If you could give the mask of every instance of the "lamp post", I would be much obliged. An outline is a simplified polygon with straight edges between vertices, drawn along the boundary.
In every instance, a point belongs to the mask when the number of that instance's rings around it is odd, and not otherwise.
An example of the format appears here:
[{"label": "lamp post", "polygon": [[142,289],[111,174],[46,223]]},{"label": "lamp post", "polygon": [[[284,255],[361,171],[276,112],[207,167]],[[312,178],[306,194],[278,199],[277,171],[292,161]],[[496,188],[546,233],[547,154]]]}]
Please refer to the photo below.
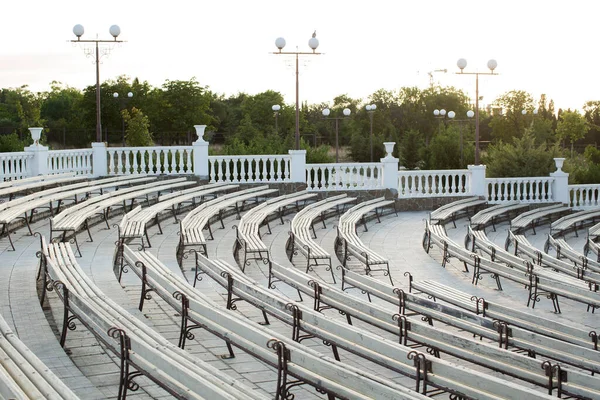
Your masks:
[{"label": "lamp post", "polygon": [[277,134],[278,132],[278,117],[281,107],[280,105],[274,105],[273,104],[272,109],[274,113],[275,121],[275,130]]},{"label": "lamp post", "polygon": [[498,75],[494,71],[497,66],[497,61],[493,59],[490,59],[487,64],[488,69],[492,72],[464,72],[464,68],[468,65],[466,59],[462,58],[457,61],[457,65],[460,70],[457,74],[466,75],[476,75],[476,85],[475,108],[475,130],[476,128],[475,137],[475,165],[479,165],[480,153],[479,113],[479,75]]},{"label": "lamp post", "polygon": [[[131,100],[133,98],[133,94],[132,92],[128,92],[126,98],[125,96],[120,99],[120,107],[122,122],[122,146],[125,147],[125,126],[124,119],[122,113],[122,112],[125,108],[126,102]],[[114,91],[113,96],[115,99],[119,99],[119,95],[116,91],[115,93]]]},{"label": "lamp post", "polygon": [[[532,112],[532,117],[531,126],[533,126],[534,120],[538,113],[538,109],[534,109]],[[521,112],[524,117],[528,114],[528,111],[525,109],[524,108]]]},{"label": "lamp post", "polygon": [[441,132],[441,128],[442,120],[446,117],[446,113],[447,113],[445,109],[440,109],[442,110],[435,109],[433,112],[435,118],[438,119],[439,119],[438,128],[438,134],[442,133]]},{"label": "lamp post", "polygon": [[463,161],[463,156],[464,152],[462,123],[465,122],[470,122],[473,117],[476,114],[471,110],[470,110],[466,112],[467,119],[463,119],[455,120],[455,115],[456,115],[454,111],[450,111],[448,114],[449,119],[450,117],[450,122],[458,122],[460,123],[459,127],[460,137],[460,166],[462,169],[464,164]]},{"label": "lamp post", "polygon": [[339,161],[339,120],[344,119],[350,116],[351,112],[350,108],[343,108],[343,117],[329,117],[331,111],[327,108],[322,111],[324,119],[335,120],[335,135],[336,157],[336,163],[340,162]]},{"label": "lamp post", "polygon": [[116,39],[120,33],[120,29],[118,25],[112,25],[109,29],[109,33],[113,36],[113,40],[91,39],[82,40],[81,37],[84,33],[84,26],[78,24],[73,27],[73,32],[77,38],[76,40],[71,40],[71,42],[78,43],[93,43],[95,46],[91,48],[85,48],[84,51],[87,57],[95,56],[96,74],[96,142],[102,142],[101,110],[100,91],[100,80],[99,69],[101,56],[108,55],[113,48],[108,48],[102,49],[102,54],[100,54],[100,50],[99,43],[121,43],[124,41]]},{"label": "lamp post", "polygon": [[280,37],[275,40],[275,44],[279,51],[271,54],[280,55],[295,55],[295,73],[296,77],[295,96],[296,107],[295,116],[295,143],[296,151],[300,149],[299,115],[299,55],[321,55],[316,50],[319,45],[319,41],[316,37],[316,30],[312,35],[308,42],[309,47],[312,49],[312,52],[286,52],[282,51],[286,44],[285,38]]},{"label": "lamp post", "polygon": [[370,119],[370,162],[373,162],[373,119],[374,111],[375,111],[377,107],[374,103],[370,105],[366,105],[366,107],[365,107]]}]

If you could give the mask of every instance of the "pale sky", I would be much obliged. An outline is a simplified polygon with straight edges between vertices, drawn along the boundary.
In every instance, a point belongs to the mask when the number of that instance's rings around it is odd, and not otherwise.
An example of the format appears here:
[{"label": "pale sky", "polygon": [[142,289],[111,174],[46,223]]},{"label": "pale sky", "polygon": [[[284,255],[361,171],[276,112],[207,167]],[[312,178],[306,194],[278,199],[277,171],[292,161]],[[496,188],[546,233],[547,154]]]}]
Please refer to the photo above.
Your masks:
[{"label": "pale sky", "polygon": [[80,46],[71,44],[73,25],[82,24],[86,30],[83,38],[111,39],[108,28],[115,23],[121,27],[120,39],[128,41],[114,48],[110,56],[103,58],[100,68],[101,81],[126,74],[159,87],[166,80],[187,80],[193,77],[216,92],[227,96],[242,92],[254,94],[270,89],[281,92],[289,105],[295,102],[295,85],[293,59],[269,54],[277,50],[273,42],[280,36],[286,38],[288,51],[309,51],[308,41],[315,28],[323,55],[303,57],[300,64],[300,100],[312,103],[329,101],[343,93],[361,99],[381,88],[392,90],[405,86],[428,87],[428,71],[448,68],[448,73],[434,73],[434,82],[459,88],[475,98],[475,76],[457,76],[456,60],[463,57],[469,62],[465,72],[485,71],[488,58],[497,59],[499,76],[480,78],[480,94],[484,105],[508,90],[526,90],[537,100],[542,92],[555,101],[556,107],[580,109],[586,100],[600,100],[600,81],[595,73],[600,62],[600,53],[597,49],[597,20],[600,13],[600,2],[576,0],[567,2],[534,0],[526,1],[420,1],[382,0],[356,1],[186,0],[154,1],[128,0],[79,1],[61,0],[3,1],[0,28],[0,88],[15,87],[26,84],[34,91],[49,90],[50,81],[55,80],[80,89],[95,84],[95,67]]}]

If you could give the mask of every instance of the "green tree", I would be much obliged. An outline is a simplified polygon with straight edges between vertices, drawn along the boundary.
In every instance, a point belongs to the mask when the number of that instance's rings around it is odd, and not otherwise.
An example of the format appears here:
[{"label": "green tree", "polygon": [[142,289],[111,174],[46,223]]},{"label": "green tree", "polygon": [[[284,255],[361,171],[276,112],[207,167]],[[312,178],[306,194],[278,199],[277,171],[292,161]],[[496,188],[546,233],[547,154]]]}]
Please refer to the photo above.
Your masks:
[{"label": "green tree", "polygon": [[590,128],[589,124],[583,116],[577,111],[568,111],[561,112],[556,130],[556,135],[560,141],[569,141],[571,149],[571,157],[573,157],[573,146],[574,142],[585,137]]},{"label": "green tree", "polygon": [[150,123],[148,117],[144,115],[142,111],[134,107],[130,111],[126,109],[121,112],[127,126],[126,133],[126,144],[133,147],[146,146],[154,146],[152,134],[149,130]]},{"label": "green tree", "polygon": [[549,148],[547,144],[536,145],[536,141],[531,132],[526,131],[522,138],[515,137],[510,143],[500,142],[489,146],[486,153],[483,157],[483,162],[487,167],[487,175],[491,177],[526,177],[547,176],[550,172],[554,171],[555,164],[553,159],[559,156],[560,152],[556,146]]},{"label": "green tree", "polygon": [[522,110],[533,110],[533,98],[530,94],[520,90],[514,90],[506,93],[497,98],[492,104],[493,108],[501,110],[501,114],[494,115],[489,124],[491,128],[491,134],[494,141],[503,141],[508,142],[515,137],[522,137],[527,126],[527,116],[522,114]]},{"label": "green tree", "polygon": [[408,169],[415,169],[420,165],[422,150],[425,145],[422,134],[417,130],[411,129],[405,133],[399,147],[401,165]]}]

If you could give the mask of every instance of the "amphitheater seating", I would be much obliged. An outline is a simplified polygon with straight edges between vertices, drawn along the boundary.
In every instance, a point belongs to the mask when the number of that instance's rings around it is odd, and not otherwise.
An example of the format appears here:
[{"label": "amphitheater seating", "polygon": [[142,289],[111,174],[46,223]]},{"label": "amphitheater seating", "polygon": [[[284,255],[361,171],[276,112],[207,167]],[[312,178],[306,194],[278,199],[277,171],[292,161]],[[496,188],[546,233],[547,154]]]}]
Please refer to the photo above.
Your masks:
[{"label": "amphitheater seating", "polygon": [[10,224],[19,219],[23,219],[31,235],[32,234],[30,223],[36,210],[44,207],[49,209],[51,215],[59,212],[61,205],[66,199],[73,198],[73,203],[78,203],[80,194],[89,195],[90,192],[101,190],[105,188],[117,188],[123,185],[128,185],[135,181],[137,182],[154,179],[155,178],[135,177],[137,178],[125,177],[118,177],[108,178],[63,186],[36,192],[32,194],[0,204],[0,225],[2,225],[2,230],[0,234],[6,234],[9,240],[12,250],[15,250],[10,233],[11,233]]},{"label": "amphitheater seating", "polygon": [[548,235],[544,248],[545,253],[549,254],[549,250],[552,248],[556,250],[556,259],[565,259],[571,261],[575,267],[579,267],[584,271],[589,270],[595,273],[600,273],[600,262],[597,260],[591,259],[587,257],[586,250],[589,245],[590,240],[588,239],[584,248],[584,253],[580,253],[571,247],[564,238],[555,238],[551,235]]},{"label": "amphitheater seating", "polygon": [[504,219],[510,218],[510,216],[520,212],[524,208],[528,208],[530,204],[517,202],[510,202],[507,203],[496,205],[482,210],[478,212],[470,218],[470,226],[474,229],[481,229],[485,230],[487,226],[491,225],[496,232],[495,224]]},{"label": "amphitheater seating", "polygon": [[29,191],[41,191],[52,186],[59,186],[66,183],[71,184],[83,180],[89,179],[90,177],[86,175],[77,175],[74,173],[61,173],[63,174],[45,175],[40,175],[32,177],[16,180],[7,181],[0,183],[0,198],[8,197],[9,201],[15,198],[18,194]]},{"label": "amphitheater seating", "polygon": [[152,193],[158,193],[195,184],[185,178],[178,178],[129,188],[111,192],[95,197],[94,200],[89,200],[78,204],[62,212],[51,219],[50,224],[50,240],[54,232],[62,232],[62,240],[66,240],[66,233],[71,232],[73,236],[79,256],[81,256],[81,252],[76,233],[81,227],[86,228],[90,241],[93,241],[89,228],[88,220],[95,215],[100,215],[106,222],[108,228],[108,214],[110,209],[115,206],[121,204],[126,208],[126,201],[135,199],[141,196],[147,196]]},{"label": "amphitheater seating", "polygon": [[79,398],[33,353],[23,343],[10,328],[0,314],[0,399],[56,399],[75,400]]},{"label": "amphitheater seating", "polygon": [[455,228],[456,226],[455,220],[460,216],[469,215],[477,210],[487,204],[486,200],[475,197],[471,197],[460,200],[439,207],[430,213],[430,221],[437,224],[445,224],[449,219],[453,224]]},{"label": "amphitheater seating", "polygon": [[460,247],[441,232],[433,229],[436,225],[431,225],[426,220],[426,230],[423,242],[426,252],[434,245],[443,250],[443,266],[450,257],[454,257],[465,264],[473,266],[473,276],[472,283],[477,284],[481,276],[481,270],[488,272],[493,276],[502,277],[524,286],[528,289],[527,306],[531,304],[533,309],[540,296],[545,296],[552,300],[555,312],[560,313],[560,307],[558,301],[558,295],[587,305],[593,312],[600,304],[600,297],[599,293],[591,291],[541,276],[534,270],[526,274],[519,273],[512,268],[506,266],[481,257],[477,254]]},{"label": "amphitheater seating", "polygon": [[559,203],[547,206],[533,209],[529,211],[521,213],[510,221],[510,229],[517,233],[522,233],[528,229],[532,229],[533,233],[536,234],[535,227],[543,221],[551,221],[558,217],[571,212],[571,208]]},{"label": "amphitheater seating", "polygon": [[[151,247],[151,245],[147,231],[147,225],[153,220],[157,226],[162,235],[162,228],[160,224],[159,216],[163,211],[171,210],[175,218],[175,222],[178,223],[175,206],[179,206],[186,202],[191,202],[195,205],[195,199],[200,198],[202,202],[208,196],[216,197],[216,193],[237,188],[240,185],[230,185],[222,183],[217,183],[194,187],[190,189],[181,190],[159,196],[156,204],[142,209],[136,208],[135,212],[131,211],[124,215],[122,222],[118,226],[119,236],[119,240],[130,240],[140,239],[142,248]],[[146,240],[144,243],[144,236]]]},{"label": "amphitheater seating", "polygon": [[[257,260],[262,260],[265,264],[270,261],[269,250],[262,240],[260,234],[259,229],[265,222],[270,233],[271,232],[268,219],[269,215],[276,213],[283,225],[283,216],[285,209],[291,206],[299,210],[301,201],[305,206],[307,201],[316,197],[316,193],[310,193],[305,191],[301,191],[287,195],[277,197],[261,204],[244,214],[236,227],[236,245],[234,251],[234,255],[243,272],[252,259]],[[241,261],[240,252],[243,252],[243,259]]]},{"label": "amphitheater seating", "polygon": [[[297,270],[283,267],[272,261],[271,270],[273,280],[270,284],[282,281],[313,299],[315,310],[321,311],[329,308],[333,308],[346,316],[349,323],[351,317],[355,318],[389,333],[397,335],[402,344],[411,348],[427,346],[429,354],[436,356],[441,352],[450,354],[463,359],[498,370],[513,376],[523,376],[523,370],[528,370],[527,377],[538,376],[533,380],[539,385],[544,386],[548,383],[539,367],[539,361],[533,362],[526,356],[518,357],[505,350],[468,339],[464,339],[421,322],[421,318],[403,312],[403,308],[390,311],[384,307],[365,302],[358,298],[349,295],[323,282],[318,282]],[[493,388],[489,382],[490,378],[487,374],[479,372],[479,380],[486,388],[487,394],[480,393],[476,398],[484,398],[495,393],[506,395],[510,391],[515,390],[515,386]],[[432,370],[439,372],[437,378],[443,379],[446,373],[451,373],[442,359],[431,358]],[[466,384],[470,380],[464,376],[454,385],[460,385],[460,391],[457,387],[446,386],[471,395],[473,387]],[[584,382],[589,376],[584,373],[577,377],[577,382]],[[461,367],[461,370],[470,375],[472,370]],[[580,390],[577,386],[573,390]]]},{"label": "amphitheater seating", "polygon": [[178,398],[195,399],[259,399],[266,398],[254,392],[244,384],[175,346],[103,294],[79,267],[70,245],[65,243],[46,244],[42,237],[43,275],[64,304],[65,312],[60,341],[61,345],[65,344],[67,331],[76,327],[76,321],[87,328],[104,347],[120,361],[120,384],[118,398],[125,398],[128,390],[132,387],[130,380],[139,375],[144,375],[159,385],[171,395]]},{"label": "amphitheater seating", "polygon": [[177,250],[177,258],[181,267],[183,257],[188,249],[200,251],[207,256],[206,241],[203,230],[208,229],[211,240],[213,237],[210,219],[218,218],[221,223],[221,227],[224,229],[223,218],[227,210],[232,208],[239,217],[241,208],[252,200],[254,204],[258,204],[259,200],[278,192],[278,189],[271,189],[266,185],[252,188],[223,195],[216,199],[201,204],[188,213],[180,222],[180,239]]},{"label": "amphitheater seating", "polygon": [[[299,343],[227,310],[222,310],[215,304],[197,291],[182,278],[174,274],[149,252],[134,252],[125,244],[123,254],[125,260],[142,280],[142,288],[140,308],[142,308],[146,290],[150,289],[183,316],[180,335],[180,347],[184,347],[186,338],[191,330],[201,327],[226,341],[230,352],[229,356],[234,357],[231,345],[238,347],[258,359],[278,369],[283,385],[279,384],[275,392],[286,399],[289,393],[285,385],[286,380],[281,374],[288,374],[327,393],[329,397],[352,398],[380,398],[395,397],[402,393],[401,398],[421,398],[423,397],[391,381],[339,363]],[[285,357],[278,356],[278,349],[285,351]]]},{"label": "amphitheater seating", "polygon": [[[393,206],[396,214],[395,201],[382,198],[379,198],[360,203],[346,211],[340,218],[337,233],[337,237],[335,245],[338,255],[345,267],[350,255],[365,265],[365,273],[369,274],[375,271],[383,271],[384,275],[388,277],[391,283],[393,283],[389,267],[389,261],[366,246],[358,236],[357,231],[357,225],[362,224],[366,229],[366,215],[370,213],[374,213],[375,218],[379,219],[383,208]],[[372,268],[377,266],[384,266],[381,268]]]},{"label": "amphitheater seating", "polygon": [[314,224],[318,218],[325,228],[325,218],[328,211],[333,209],[333,214],[339,215],[345,205],[357,199],[344,194],[336,196],[330,197],[310,205],[304,208],[296,214],[291,222],[290,236],[286,245],[286,248],[290,262],[293,262],[293,257],[295,252],[301,252],[306,258],[306,272],[312,271],[314,266],[324,264],[331,273],[334,284],[336,282],[331,261],[331,255],[317,243],[313,240],[316,236]]},{"label": "amphitheater seating", "polygon": [[600,210],[596,208],[596,209],[585,210],[573,213],[562,217],[551,224],[550,231],[550,235],[564,235],[567,233],[573,231],[577,237],[578,235],[578,230],[585,226],[585,225],[594,224],[599,217],[600,219]]}]

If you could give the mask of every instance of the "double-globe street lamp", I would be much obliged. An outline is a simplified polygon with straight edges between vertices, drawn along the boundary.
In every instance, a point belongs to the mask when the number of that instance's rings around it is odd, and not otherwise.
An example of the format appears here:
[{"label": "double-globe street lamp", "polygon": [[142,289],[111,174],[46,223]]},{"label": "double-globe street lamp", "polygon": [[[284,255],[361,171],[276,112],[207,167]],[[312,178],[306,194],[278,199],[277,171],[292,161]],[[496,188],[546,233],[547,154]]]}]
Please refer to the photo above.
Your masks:
[{"label": "double-globe street lamp", "polygon": [[279,51],[271,54],[282,55],[295,55],[295,73],[296,77],[295,98],[296,103],[295,120],[295,149],[298,150],[300,149],[299,115],[300,106],[299,108],[299,55],[319,55],[323,53],[315,52],[319,45],[319,41],[316,37],[316,30],[312,35],[308,42],[309,47],[312,49],[312,52],[286,52],[282,51],[286,44],[285,38],[280,37],[275,40],[275,44]]},{"label": "double-globe street lamp", "polygon": [[343,117],[329,117],[331,111],[327,108],[322,111],[324,119],[331,120],[335,120],[335,135],[336,163],[340,162],[339,161],[339,120],[344,119],[350,116],[351,112],[350,108],[343,108]]},{"label": "double-globe street lamp", "polygon": [[113,38],[112,40],[94,39],[88,39],[82,40],[81,37],[84,33],[84,27],[78,24],[73,27],[73,32],[77,38],[76,40],[71,40],[71,42],[78,43],[92,43],[96,45],[91,48],[84,48],[85,55],[88,57],[95,56],[96,74],[96,142],[102,142],[101,110],[100,91],[100,77],[99,73],[100,59],[101,57],[109,54],[113,47],[100,49],[99,43],[122,43],[122,40],[117,40],[117,38],[120,34],[120,29],[118,25],[113,25],[109,28],[109,32]]},{"label": "double-globe street lamp", "polygon": [[442,133],[441,132],[441,130],[442,120],[447,117],[446,116],[447,113],[445,109],[440,109],[442,110],[435,109],[433,112],[435,118],[438,119],[439,119],[438,128],[438,134]]},{"label": "double-globe street lamp", "polygon": [[373,162],[373,119],[374,113],[377,107],[375,104],[365,105],[366,112],[368,113],[370,121],[370,162]]},{"label": "double-globe street lamp", "polygon": [[476,77],[475,113],[475,165],[479,165],[480,159],[480,144],[479,121],[479,75],[498,75],[494,71],[497,66],[497,61],[493,59],[490,59],[487,64],[488,69],[492,72],[464,72],[464,68],[468,65],[466,59],[462,58],[457,61],[457,65],[460,70],[457,74],[464,75],[475,75]]},{"label": "double-globe street lamp", "polygon": [[460,123],[459,127],[460,137],[460,167],[464,169],[463,158],[464,149],[463,142],[463,135],[462,126],[463,122],[470,122],[475,114],[472,110],[470,110],[466,112],[467,119],[462,119],[456,120],[454,119],[456,115],[454,111],[452,111],[448,112],[448,117],[450,120],[450,122],[456,122]]},{"label": "double-globe street lamp", "polygon": [[126,107],[126,102],[130,101],[133,97],[133,93],[132,92],[128,92],[126,97],[124,96],[120,98],[119,93],[115,92],[114,91],[113,96],[113,97],[120,100],[120,110],[122,122],[122,145],[124,148],[125,144],[125,124],[123,115],[123,111]]}]

